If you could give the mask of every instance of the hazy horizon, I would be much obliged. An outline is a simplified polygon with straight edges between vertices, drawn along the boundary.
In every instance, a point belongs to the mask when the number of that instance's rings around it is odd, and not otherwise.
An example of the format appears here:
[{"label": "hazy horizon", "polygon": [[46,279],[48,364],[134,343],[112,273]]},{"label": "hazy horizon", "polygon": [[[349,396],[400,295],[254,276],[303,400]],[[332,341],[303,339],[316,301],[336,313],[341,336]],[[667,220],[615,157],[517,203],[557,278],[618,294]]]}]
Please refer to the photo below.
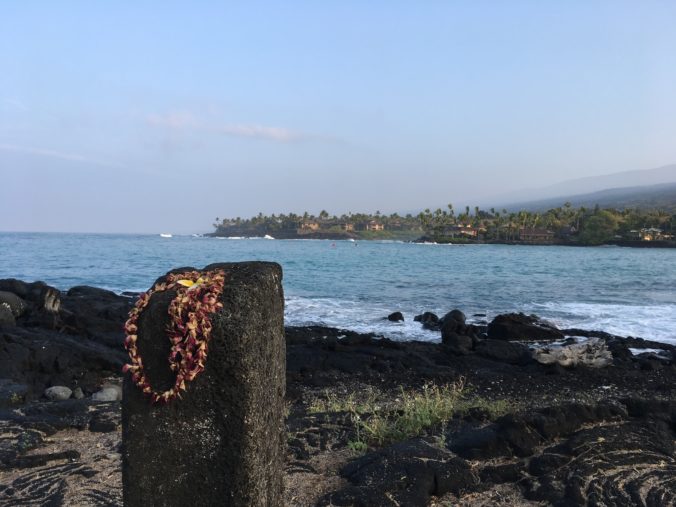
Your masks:
[{"label": "hazy horizon", "polygon": [[613,2],[546,4],[529,2],[409,5],[396,3],[249,3],[245,6],[153,2],[141,4],[19,3],[4,6],[0,25],[0,41],[5,49],[0,56],[0,231],[175,233],[208,232],[214,218],[289,212],[403,212],[449,203],[483,203],[497,196],[585,177],[655,168],[676,163],[676,32],[676,4],[657,2]]}]

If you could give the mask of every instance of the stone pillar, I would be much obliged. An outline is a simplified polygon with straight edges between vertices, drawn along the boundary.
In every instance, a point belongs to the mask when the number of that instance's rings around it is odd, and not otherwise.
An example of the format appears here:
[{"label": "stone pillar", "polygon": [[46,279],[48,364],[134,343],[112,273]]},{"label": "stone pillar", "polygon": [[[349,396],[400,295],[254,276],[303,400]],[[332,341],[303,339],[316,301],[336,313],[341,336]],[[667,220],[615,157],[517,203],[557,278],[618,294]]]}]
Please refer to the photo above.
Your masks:
[{"label": "stone pillar", "polygon": [[[181,398],[164,405],[152,405],[126,374],[122,407],[123,453],[123,497],[125,506],[282,506],[284,447],[285,443],[284,406],[286,365],[283,314],[282,270],[278,264],[261,262],[211,264],[203,270],[223,269],[227,275],[221,299],[224,308],[212,317],[213,328],[205,370],[190,383]],[[167,361],[170,345],[165,331],[168,321],[167,309],[176,292],[156,292],[138,320],[138,347],[153,388],[159,390],[171,387],[174,378]],[[181,268],[177,273],[193,268]]]}]

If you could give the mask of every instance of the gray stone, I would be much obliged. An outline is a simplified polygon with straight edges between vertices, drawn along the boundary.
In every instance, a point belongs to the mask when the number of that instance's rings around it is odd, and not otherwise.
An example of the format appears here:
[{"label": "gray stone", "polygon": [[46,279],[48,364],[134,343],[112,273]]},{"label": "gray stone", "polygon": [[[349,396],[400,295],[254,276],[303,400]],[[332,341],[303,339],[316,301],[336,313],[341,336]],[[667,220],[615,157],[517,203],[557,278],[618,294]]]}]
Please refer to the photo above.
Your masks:
[{"label": "gray stone", "polygon": [[101,401],[106,402],[117,401],[122,398],[122,389],[118,386],[109,385],[104,387],[100,390],[92,395],[92,399],[96,401]]},{"label": "gray stone", "polygon": [[84,393],[81,387],[77,387],[73,390],[73,394],[72,395],[74,399],[83,399],[84,397]]},{"label": "gray stone", "polygon": [[591,339],[585,342],[562,346],[545,347],[537,348],[533,351],[533,357],[539,362],[543,364],[558,364],[565,367],[570,367],[580,365],[584,365],[595,368],[602,368],[611,365],[613,361],[613,357],[604,340],[598,339]]},{"label": "gray stone", "polygon": [[71,389],[65,386],[53,386],[46,389],[44,392],[45,397],[52,401],[61,401],[69,399],[71,397],[72,391]]},{"label": "gray stone", "polygon": [[[273,263],[253,262],[209,265],[204,270],[223,269],[226,273],[226,282],[221,298],[224,308],[212,317],[213,330],[204,372],[188,384],[181,398],[164,405],[152,405],[126,374],[122,407],[123,455],[123,498],[125,507],[202,505],[241,506],[282,506],[285,433],[284,417],[285,369],[285,345],[283,321],[282,267]],[[168,367],[167,359],[170,345],[165,332],[168,321],[167,309],[175,294],[168,292],[155,293],[138,321],[138,346],[153,389],[163,390],[173,385],[173,373]]]}]

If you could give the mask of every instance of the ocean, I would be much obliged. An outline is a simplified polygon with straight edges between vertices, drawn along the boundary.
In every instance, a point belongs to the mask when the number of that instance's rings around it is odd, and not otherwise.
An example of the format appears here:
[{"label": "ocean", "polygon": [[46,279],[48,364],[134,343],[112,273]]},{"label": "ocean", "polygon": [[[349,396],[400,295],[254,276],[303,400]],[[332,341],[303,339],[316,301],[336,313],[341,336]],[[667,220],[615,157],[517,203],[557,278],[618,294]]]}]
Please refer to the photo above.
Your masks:
[{"label": "ocean", "polygon": [[[287,325],[323,325],[380,334],[393,339],[439,340],[439,333],[423,330],[412,317],[427,310],[441,315],[456,307],[469,315],[486,314],[488,320],[500,313],[518,311],[536,314],[560,326],[602,330],[616,334],[676,343],[676,249],[636,249],[616,247],[582,247],[491,245],[442,245],[376,241],[230,239],[187,236],[92,234],[0,233],[0,278],[16,278],[28,281],[41,280],[62,290],[78,285],[90,285],[117,291],[146,291],[156,278],[172,268],[184,266],[202,267],[213,262],[260,260],[279,262],[283,267]],[[393,311],[402,311],[405,323],[391,323],[384,318]]]}]

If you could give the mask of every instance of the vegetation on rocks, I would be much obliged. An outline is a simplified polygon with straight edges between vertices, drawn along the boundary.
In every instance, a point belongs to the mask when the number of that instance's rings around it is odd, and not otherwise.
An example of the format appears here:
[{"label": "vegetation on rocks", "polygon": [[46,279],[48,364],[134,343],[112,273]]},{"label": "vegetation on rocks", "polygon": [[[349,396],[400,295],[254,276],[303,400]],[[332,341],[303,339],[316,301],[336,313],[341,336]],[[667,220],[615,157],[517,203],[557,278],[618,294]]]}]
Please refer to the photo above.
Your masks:
[{"label": "vegetation on rocks", "polygon": [[349,412],[354,426],[355,438],[348,442],[348,447],[357,452],[364,452],[371,446],[378,447],[422,435],[431,430],[442,428],[448,421],[454,417],[477,413],[489,420],[493,420],[514,409],[514,403],[503,399],[491,400],[478,396],[470,396],[471,389],[465,385],[465,381],[462,377],[453,383],[441,384],[430,382],[424,383],[421,389],[406,389],[400,385],[400,395],[393,399],[386,394],[372,388],[359,393],[351,392],[343,396],[326,389],[322,396],[314,399],[308,408],[309,414]]}]

